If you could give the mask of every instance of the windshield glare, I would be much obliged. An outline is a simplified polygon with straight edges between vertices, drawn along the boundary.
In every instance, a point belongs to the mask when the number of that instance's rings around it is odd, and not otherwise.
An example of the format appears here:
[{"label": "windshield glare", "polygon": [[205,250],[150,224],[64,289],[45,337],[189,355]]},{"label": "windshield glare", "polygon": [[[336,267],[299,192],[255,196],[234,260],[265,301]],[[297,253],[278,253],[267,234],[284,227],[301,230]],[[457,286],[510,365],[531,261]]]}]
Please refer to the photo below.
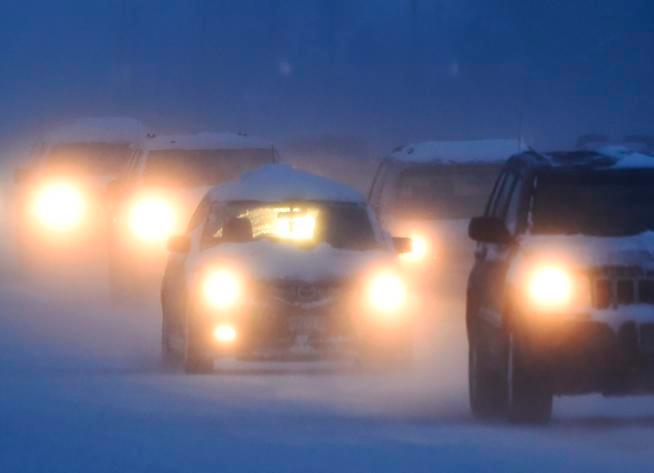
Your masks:
[{"label": "windshield glare", "polygon": [[498,165],[458,166],[442,166],[422,167],[407,170],[401,173],[397,182],[394,214],[403,218],[442,219],[454,219],[469,218],[479,213],[484,207],[487,197],[491,191],[500,168]]},{"label": "windshield glare", "polygon": [[[318,202],[302,203],[287,202],[272,204],[250,203],[235,203],[215,205],[210,214],[204,233],[205,246],[213,246],[224,241],[243,242],[265,239],[289,245],[311,247],[321,243],[326,243],[335,248],[358,250],[374,249],[379,246],[366,207],[360,204],[348,203],[322,203]],[[228,227],[235,219],[247,221],[251,227],[245,236],[241,233],[238,240],[227,239]]]},{"label": "windshield glare", "polygon": [[631,235],[654,229],[654,173],[641,171],[634,172],[595,173],[582,175],[544,176],[539,178],[532,208],[532,232],[538,234],[580,234],[600,236],[610,236]]},{"label": "windshield glare", "polygon": [[157,185],[186,187],[209,185],[218,183],[238,177],[243,172],[274,162],[274,149],[270,149],[229,149],[207,150],[159,150],[150,152],[143,172],[143,180],[146,185]]},{"label": "windshield glare", "polygon": [[129,154],[129,146],[125,144],[74,143],[57,145],[52,148],[44,160],[44,167],[49,172],[78,173],[84,174],[107,175],[118,174],[126,164]]}]

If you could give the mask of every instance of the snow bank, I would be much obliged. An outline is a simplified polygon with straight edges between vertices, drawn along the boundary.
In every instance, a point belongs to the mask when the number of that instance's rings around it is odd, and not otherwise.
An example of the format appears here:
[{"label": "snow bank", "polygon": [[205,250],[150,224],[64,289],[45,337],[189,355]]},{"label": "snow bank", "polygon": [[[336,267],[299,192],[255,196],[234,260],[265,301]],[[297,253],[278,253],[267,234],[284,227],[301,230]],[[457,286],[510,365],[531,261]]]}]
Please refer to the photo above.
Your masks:
[{"label": "snow bank", "polygon": [[51,144],[62,143],[102,143],[133,144],[142,142],[145,135],[145,130],[143,124],[136,119],[119,117],[97,117],[95,118],[85,118],[77,120],[73,124],[54,130],[47,134],[46,140]]},{"label": "snow bank", "polygon": [[527,148],[520,140],[512,139],[489,139],[487,140],[455,141],[437,141],[406,145],[392,152],[389,157],[394,159],[411,162],[429,162],[433,161],[447,163],[474,163],[503,161],[515,154]]},{"label": "snow bank", "polygon": [[202,132],[193,134],[184,134],[162,135],[153,137],[148,139],[145,145],[148,150],[167,150],[174,149],[197,150],[232,149],[270,149],[274,148],[273,143],[258,138],[254,138],[241,133],[223,132],[219,133],[215,132]]},{"label": "snow bank", "polygon": [[349,202],[365,203],[365,198],[361,193],[346,185],[330,179],[295,169],[288,165],[282,164],[265,166],[253,171],[247,172],[241,175],[240,179],[221,184],[213,188],[210,192],[210,198],[215,201],[248,201],[277,202],[293,200],[322,201]]},{"label": "snow bank", "polygon": [[312,282],[349,278],[368,270],[376,264],[391,263],[392,254],[383,250],[363,251],[336,249],[325,243],[310,249],[302,249],[265,240],[244,243],[223,243],[199,254],[190,264],[191,271],[211,263],[233,264],[255,278],[265,280],[277,279]]}]

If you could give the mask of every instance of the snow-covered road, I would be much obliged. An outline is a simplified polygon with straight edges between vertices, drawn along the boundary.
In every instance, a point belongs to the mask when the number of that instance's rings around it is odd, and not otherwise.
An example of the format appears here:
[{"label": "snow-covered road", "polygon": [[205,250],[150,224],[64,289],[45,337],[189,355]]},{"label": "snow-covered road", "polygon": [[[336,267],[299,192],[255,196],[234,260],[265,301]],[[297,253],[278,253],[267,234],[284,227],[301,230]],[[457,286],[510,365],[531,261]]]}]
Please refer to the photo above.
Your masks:
[{"label": "snow-covered road", "polygon": [[460,303],[445,304],[433,317],[422,341],[419,365],[414,371],[386,376],[351,371],[250,373],[189,377],[161,370],[158,363],[159,324],[156,304],[121,310],[110,308],[102,291],[92,286],[77,291],[85,295],[73,297],[51,288],[26,287],[5,274],[0,295],[0,472],[138,472],[317,471],[336,472],[359,471],[498,471],[521,472],[652,471],[654,463],[654,403],[652,397],[605,399],[597,396],[558,400],[552,425],[545,428],[512,427],[502,424],[485,425],[474,422],[468,414],[465,361],[466,348]]}]

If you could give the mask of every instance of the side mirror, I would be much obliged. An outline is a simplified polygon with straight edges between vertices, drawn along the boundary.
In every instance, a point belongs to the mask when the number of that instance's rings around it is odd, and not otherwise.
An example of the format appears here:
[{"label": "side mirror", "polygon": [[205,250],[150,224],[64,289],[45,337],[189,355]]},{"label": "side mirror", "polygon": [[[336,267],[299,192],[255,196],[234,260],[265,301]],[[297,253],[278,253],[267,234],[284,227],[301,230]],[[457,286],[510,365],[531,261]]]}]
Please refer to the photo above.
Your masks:
[{"label": "side mirror", "polygon": [[191,242],[189,237],[185,235],[172,236],[168,241],[167,247],[170,252],[180,253],[187,254],[190,250]]},{"label": "side mirror", "polygon": [[513,242],[513,237],[502,220],[494,217],[474,217],[470,222],[468,232],[471,239],[482,243],[505,244],[509,244]]},{"label": "side mirror", "polygon": [[32,173],[31,169],[25,168],[17,168],[14,172],[14,182],[17,184],[22,184],[29,180],[31,178],[32,174]]},{"label": "side mirror", "polygon": [[403,254],[410,253],[413,248],[413,244],[411,238],[403,237],[393,237],[392,239],[395,251],[399,254]]}]

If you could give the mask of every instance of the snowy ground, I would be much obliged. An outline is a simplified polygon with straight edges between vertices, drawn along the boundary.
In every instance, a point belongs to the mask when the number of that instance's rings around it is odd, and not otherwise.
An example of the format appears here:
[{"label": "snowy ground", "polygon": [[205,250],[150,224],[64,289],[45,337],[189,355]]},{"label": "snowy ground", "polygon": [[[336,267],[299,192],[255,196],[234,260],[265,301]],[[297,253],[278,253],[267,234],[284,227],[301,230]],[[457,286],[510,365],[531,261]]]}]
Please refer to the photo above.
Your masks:
[{"label": "snowy ground", "polygon": [[[419,345],[419,362],[414,371],[386,376],[356,372],[284,370],[272,373],[251,373],[189,377],[164,370],[159,365],[159,315],[156,303],[112,310],[101,282],[50,276],[50,283],[25,282],[15,273],[11,259],[0,253],[0,472],[132,472],[323,471],[327,472],[370,471],[548,471],[651,471],[654,454],[654,403],[652,397],[607,399],[596,396],[557,400],[554,422],[547,428],[511,427],[500,423],[487,425],[473,421],[467,406],[466,351],[462,303],[457,295],[434,295],[433,309],[421,314],[427,321]],[[12,238],[2,225],[0,233],[8,242]]]},{"label": "snowy ground", "polygon": [[11,272],[4,272],[0,294],[0,472],[104,472],[175,471],[197,472],[254,471],[414,471],[652,471],[654,448],[654,403],[650,397],[611,399],[592,397],[557,400],[554,424],[545,428],[520,428],[499,424],[485,425],[474,422],[468,413],[465,362],[465,341],[460,302],[443,303],[432,316],[421,345],[419,366],[412,372],[386,376],[348,371],[251,373],[189,377],[162,370],[158,363],[159,324],[156,304],[128,309],[110,309],[100,285],[79,286],[76,297],[58,288],[20,283]]}]

